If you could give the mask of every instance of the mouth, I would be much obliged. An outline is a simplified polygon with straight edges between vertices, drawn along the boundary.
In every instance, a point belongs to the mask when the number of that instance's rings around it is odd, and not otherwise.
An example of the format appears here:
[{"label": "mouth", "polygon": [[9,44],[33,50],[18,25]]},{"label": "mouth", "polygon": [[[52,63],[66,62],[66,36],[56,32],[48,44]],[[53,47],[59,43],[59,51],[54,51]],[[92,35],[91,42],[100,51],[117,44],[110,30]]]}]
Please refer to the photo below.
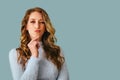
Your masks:
[{"label": "mouth", "polygon": [[40,32],[40,30],[35,30],[35,32]]}]

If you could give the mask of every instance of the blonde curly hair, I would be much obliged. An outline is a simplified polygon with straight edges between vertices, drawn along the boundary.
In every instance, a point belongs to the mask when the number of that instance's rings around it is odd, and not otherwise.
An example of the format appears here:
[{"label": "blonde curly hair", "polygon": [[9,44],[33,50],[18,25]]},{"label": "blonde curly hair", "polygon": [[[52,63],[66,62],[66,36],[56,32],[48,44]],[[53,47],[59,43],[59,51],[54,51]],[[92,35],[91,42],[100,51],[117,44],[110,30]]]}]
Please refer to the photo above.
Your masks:
[{"label": "blonde curly hair", "polygon": [[55,43],[57,40],[54,34],[55,34],[55,29],[54,29],[52,24],[51,23],[50,19],[46,11],[43,9],[39,7],[35,7],[35,8],[28,9],[25,14],[24,18],[23,18],[22,22],[21,26],[22,24],[21,31],[20,44],[19,48],[16,49],[18,53],[18,61],[22,66],[25,70],[25,65],[28,60],[30,59],[31,55],[31,53],[27,45],[30,41],[31,41],[30,36],[27,30],[26,31],[26,26],[30,15],[31,13],[36,11],[42,14],[45,24],[46,30],[43,35],[42,38],[42,42],[44,51],[47,53],[46,56],[46,58],[54,63],[58,70],[60,70],[62,65],[63,64],[65,59],[63,58],[65,57],[61,56],[60,51],[61,51],[59,45],[58,47]]}]

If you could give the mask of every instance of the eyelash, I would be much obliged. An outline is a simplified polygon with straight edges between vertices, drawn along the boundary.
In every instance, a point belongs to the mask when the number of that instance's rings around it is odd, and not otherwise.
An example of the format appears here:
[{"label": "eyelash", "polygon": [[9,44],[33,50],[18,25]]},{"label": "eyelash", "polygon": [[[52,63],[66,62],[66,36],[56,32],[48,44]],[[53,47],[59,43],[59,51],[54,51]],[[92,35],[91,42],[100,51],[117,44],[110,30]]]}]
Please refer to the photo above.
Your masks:
[{"label": "eyelash", "polygon": [[39,23],[45,24],[45,22],[41,22]]},{"label": "eyelash", "polygon": [[[40,24],[42,24],[40,23],[45,24],[45,22],[39,22]],[[35,23],[35,21],[31,21],[30,23]]]},{"label": "eyelash", "polygon": [[31,21],[30,23],[35,23],[35,21]]}]

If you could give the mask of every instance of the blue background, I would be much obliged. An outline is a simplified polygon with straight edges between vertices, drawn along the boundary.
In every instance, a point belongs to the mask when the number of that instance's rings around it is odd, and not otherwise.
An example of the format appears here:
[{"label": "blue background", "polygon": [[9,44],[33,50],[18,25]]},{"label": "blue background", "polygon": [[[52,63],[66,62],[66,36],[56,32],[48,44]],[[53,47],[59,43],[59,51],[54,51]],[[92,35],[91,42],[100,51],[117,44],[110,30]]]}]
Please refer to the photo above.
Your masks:
[{"label": "blue background", "polygon": [[69,70],[70,80],[120,80],[120,1],[118,0],[11,0],[13,1],[7,0],[1,0],[0,3],[0,56],[0,80],[12,80],[12,76],[11,74],[8,56],[8,52],[13,48],[15,48],[19,46],[20,29],[21,21],[23,17],[26,10],[30,8],[38,6],[43,8],[47,11],[56,30],[56,36],[58,40],[57,44],[59,44],[62,48],[64,50],[64,54],[66,59],[68,70]]}]

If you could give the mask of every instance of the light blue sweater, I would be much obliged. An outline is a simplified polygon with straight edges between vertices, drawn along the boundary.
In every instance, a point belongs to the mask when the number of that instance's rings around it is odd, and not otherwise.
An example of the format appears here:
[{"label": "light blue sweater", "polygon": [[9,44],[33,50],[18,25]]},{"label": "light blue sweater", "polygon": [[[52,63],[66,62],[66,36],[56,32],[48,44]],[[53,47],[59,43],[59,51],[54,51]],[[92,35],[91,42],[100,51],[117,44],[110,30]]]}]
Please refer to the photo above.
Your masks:
[{"label": "light blue sweater", "polygon": [[[40,47],[38,51],[39,51],[39,56],[38,58],[31,56],[26,65],[26,69],[24,70],[23,70],[21,65],[18,63],[17,62],[17,52],[15,48],[10,51],[9,54],[9,60],[12,74],[13,78],[13,80],[69,80],[68,70],[67,69],[65,61],[64,64],[62,66],[61,70],[58,72],[57,68],[52,62],[48,60],[44,57],[43,58],[43,54],[45,54],[45,53],[42,47]],[[61,54],[63,54],[62,51]]]}]

